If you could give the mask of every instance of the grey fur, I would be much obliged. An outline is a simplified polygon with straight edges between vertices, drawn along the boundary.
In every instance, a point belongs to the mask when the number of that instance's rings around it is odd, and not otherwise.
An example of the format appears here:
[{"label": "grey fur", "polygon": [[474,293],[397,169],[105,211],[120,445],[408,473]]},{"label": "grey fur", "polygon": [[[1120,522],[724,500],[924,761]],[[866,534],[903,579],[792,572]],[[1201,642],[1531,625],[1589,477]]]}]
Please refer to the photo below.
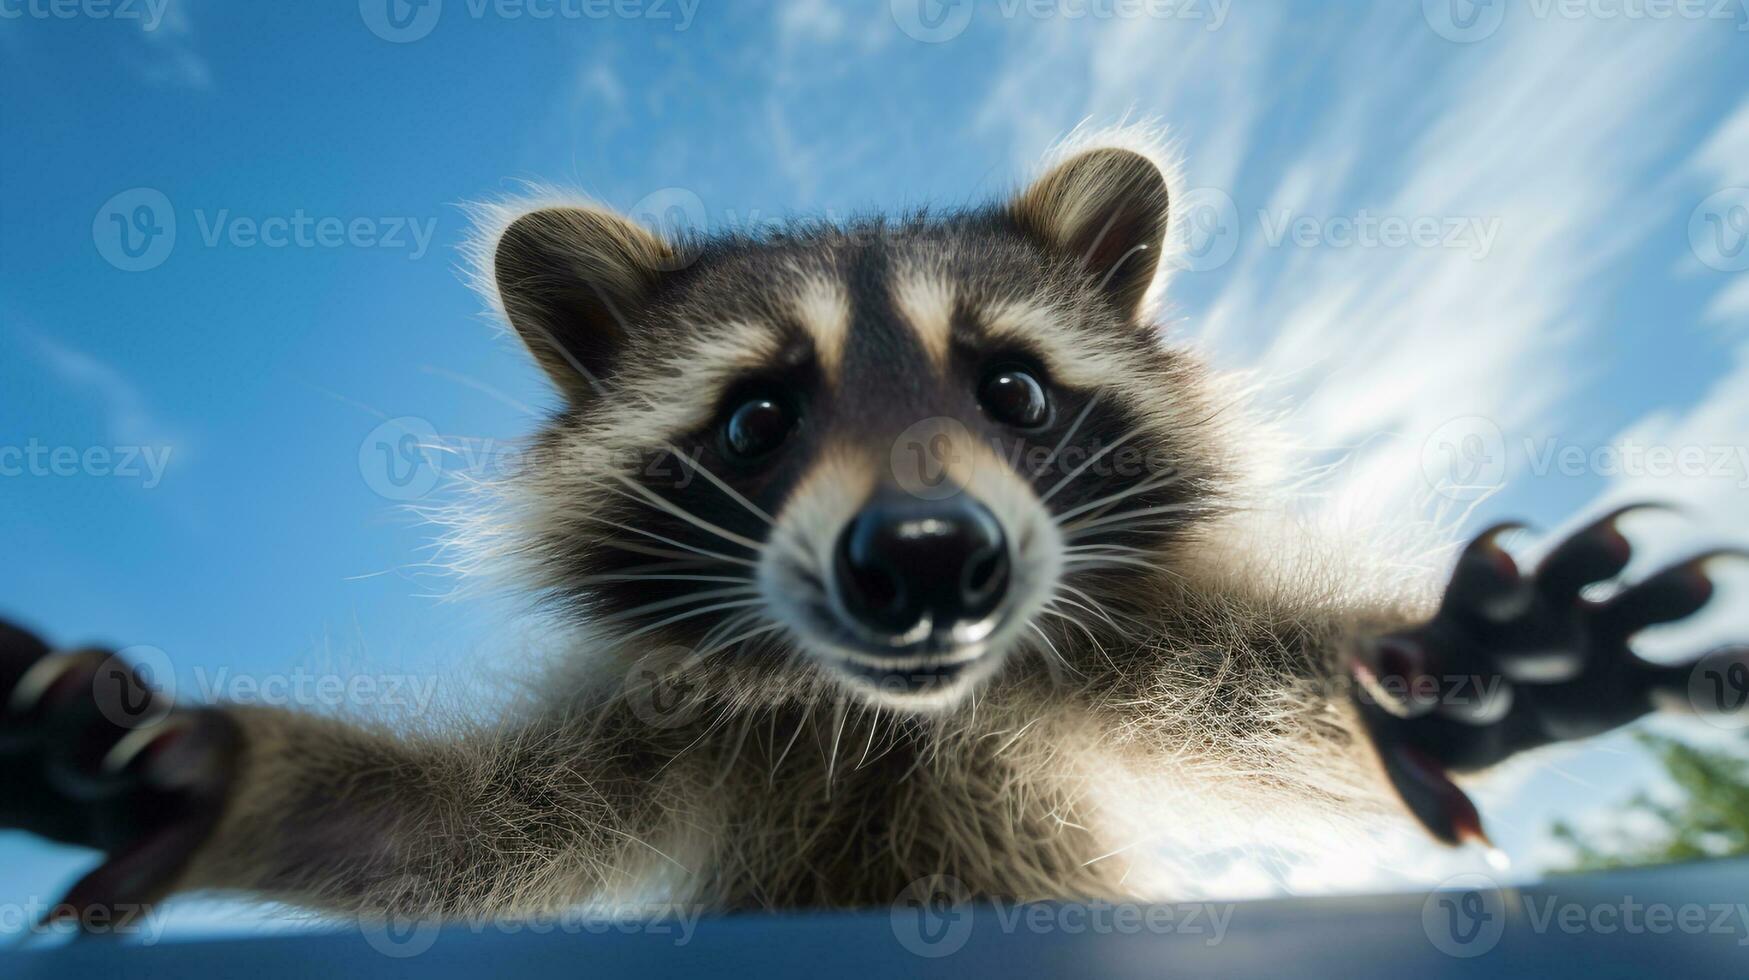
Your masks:
[{"label": "grey fur", "polygon": [[[245,766],[223,825],[181,883],[350,913],[386,909],[461,918],[524,913],[648,894],[722,909],[886,905],[917,879],[946,874],[983,897],[1186,897],[1197,893],[1194,856],[1253,834],[1278,840],[1396,811],[1346,699],[1342,661],[1353,638],[1409,621],[1426,603],[1417,587],[1370,587],[1341,554],[1286,521],[1261,516],[1269,498],[1249,483],[1247,457],[1265,442],[1245,413],[1242,386],[1160,339],[1142,283],[1123,278],[1112,299],[1075,259],[1025,236],[1075,228],[1138,186],[1148,207],[1165,208],[1171,167],[1139,179],[1133,157],[1105,154],[1092,166],[1055,170],[1007,212],[796,229],[775,238],[656,245],[593,208],[579,221],[547,209],[541,222],[577,237],[578,267],[609,281],[628,309],[582,311],[614,335],[592,351],[588,387],[566,381],[565,337],[529,332],[582,329],[521,286],[531,274],[507,275],[498,243],[525,208],[486,210],[480,281],[573,401],[537,438],[540,462],[459,521],[456,542],[489,564],[505,564],[580,625],[575,655],[536,685],[547,697],[498,723],[409,732],[260,709],[234,711],[246,735]],[[875,697],[838,676],[806,629],[777,612],[768,575],[744,625],[772,627],[741,644],[678,664],[699,694],[683,718],[651,718],[640,662],[679,643],[695,650],[736,611],[639,634],[592,585],[613,547],[652,515],[630,484],[602,468],[608,450],[648,451],[706,425],[740,358],[776,359],[811,335],[817,357],[834,341],[795,321],[798,295],[831,316],[836,287],[864,318],[872,286],[858,280],[870,235],[880,242],[884,289],[906,276],[940,279],[958,307],[1001,321],[1070,384],[1094,384],[1169,462],[1180,494],[1137,563],[1041,577],[1081,582],[1091,601],[1038,610],[975,685],[925,705]],[[802,562],[822,530],[800,528],[796,496],[854,497],[856,480],[874,480],[896,432],[952,399],[903,381],[942,373],[946,338],[896,337],[876,355],[862,349],[869,320],[855,320],[834,383],[853,389],[868,357],[884,357],[887,379],[865,383],[853,418],[829,415],[772,513],[797,539],[782,560]],[[1048,514],[1017,475],[984,467],[981,476],[954,476],[974,492],[1010,496],[1012,513]],[[1164,215],[1128,223],[1152,240],[1150,262],[1169,244]],[[928,308],[931,286],[893,308]],[[564,243],[550,235],[535,251],[562,256]],[[640,257],[672,268],[622,268]]]}]

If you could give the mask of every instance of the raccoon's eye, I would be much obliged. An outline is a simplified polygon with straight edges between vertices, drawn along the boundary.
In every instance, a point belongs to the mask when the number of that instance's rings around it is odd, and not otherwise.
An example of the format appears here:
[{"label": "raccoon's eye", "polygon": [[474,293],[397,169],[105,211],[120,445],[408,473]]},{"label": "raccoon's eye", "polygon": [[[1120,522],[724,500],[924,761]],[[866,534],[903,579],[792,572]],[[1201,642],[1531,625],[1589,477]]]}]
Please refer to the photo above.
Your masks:
[{"label": "raccoon's eye", "polygon": [[784,399],[762,394],[756,394],[742,401],[732,409],[722,424],[722,442],[728,454],[742,461],[752,460],[774,451],[786,440],[795,425],[795,416]]},{"label": "raccoon's eye", "polygon": [[1043,385],[1032,372],[1023,367],[1009,366],[999,369],[988,375],[980,386],[978,397],[985,410],[999,421],[1016,428],[1035,429],[1044,426],[1050,418],[1050,404]]}]

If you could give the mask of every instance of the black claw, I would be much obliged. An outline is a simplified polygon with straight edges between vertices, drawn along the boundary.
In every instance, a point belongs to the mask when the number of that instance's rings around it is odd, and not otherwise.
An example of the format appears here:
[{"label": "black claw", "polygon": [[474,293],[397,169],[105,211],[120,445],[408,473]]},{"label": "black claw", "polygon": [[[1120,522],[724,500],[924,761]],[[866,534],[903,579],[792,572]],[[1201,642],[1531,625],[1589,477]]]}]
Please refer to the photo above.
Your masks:
[{"label": "black claw", "polygon": [[1491,619],[1505,613],[1502,606],[1521,592],[1522,577],[1515,561],[1497,542],[1500,537],[1525,527],[1514,521],[1493,526],[1473,540],[1460,555],[1442,605],[1442,612],[1456,617]]},{"label": "black claw", "polygon": [[1705,567],[1716,559],[1740,553],[1727,551],[1714,551],[1695,557],[1659,572],[1626,590],[1593,613],[1594,628],[1598,637],[1610,643],[1621,643],[1645,628],[1686,618],[1700,611],[1714,595],[1715,587]]},{"label": "black claw", "polygon": [[217,823],[239,758],[241,734],[223,711],[178,709],[146,684],[137,671],[112,652],[91,649],[55,654],[31,633],[0,623],[0,786],[0,828],[19,829],[67,844],[103,851],[109,859],[79,882],[48,919],[89,922],[92,911],[137,906],[160,899]]},{"label": "black claw", "polygon": [[1632,557],[1632,546],[1616,524],[1627,513],[1650,508],[1656,505],[1636,504],[1617,509],[1564,540],[1540,564],[1536,573],[1536,589],[1545,599],[1558,608],[1571,607],[1584,587],[1616,576],[1627,566]]},{"label": "black claw", "polygon": [[[1636,504],[1607,514],[1559,544],[1532,574],[1522,574],[1497,539],[1517,525],[1499,525],[1474,539],[1461,554],[1436,616],[1420,626],[1392,634],[1364,649],[1354,672],[1370,693],[1396,694],[1361,701],[1360,709],[1392,783],[1407,805],[1437,838],[1452,843],[1479,825],[1447,772],[1476,772],[1536,747],[1605,733],[1666,705],[1749,720],[1749,647],[1725,650],[1699,664],[1669,666],[1647,663],[1634,655],[1627,642],[1639,630],[1693,616],[1712,598],[1715,588],[1706,566],[1726,556],[1749,558],[1743,551],[1711,551],[1653,575],[1600,604],[1582,600],[1584,587],[1619,576],[1632,560],[1633,548],[1616,525],[1625,514],[1659,505]],[[1416,696],[1416,682],[1431,682],[1437,697]]]}]

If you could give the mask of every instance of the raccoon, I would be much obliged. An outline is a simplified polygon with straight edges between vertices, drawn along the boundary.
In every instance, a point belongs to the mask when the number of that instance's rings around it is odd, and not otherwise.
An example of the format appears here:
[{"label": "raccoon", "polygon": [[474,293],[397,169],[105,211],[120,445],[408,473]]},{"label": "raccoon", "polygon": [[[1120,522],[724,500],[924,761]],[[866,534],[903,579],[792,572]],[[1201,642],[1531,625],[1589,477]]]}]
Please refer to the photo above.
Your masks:
[{"label": "raccoon", "polygon": [[[74,887],[57,916],[192,891],[230,892],[344,915],[381,911],[455,919],[528,914],[653,894],[721,911],[887,905],[921,881],[951,880],[964,895],[997,900],[1188,897],[1198,890],[1197,858],[1240,839],[1315,841],[1353,824],[1410,819],[1447,845],[1483,838],[1478,813],[1454,779],[1529,749],[1610,730],[1662,705],[1687,706],[1689,668],[1640,661],[1627,644],[1638,629],[1694,614],[1713,592],[1700,556],[1595,602],[1580,591],[1621,573],[1631,552],[1611,513],[1521,571],[1492,530],[1460,549],[1445,587],[1380,576],[1385,558],[1306,532],[1255,474],[1272,443],[1254,417],[1245,381],[1222,374],[1160,327],[1176,173],[1151,143],[1128,131],[1066,143],[1013,197],[971,210],[795,224],[758,233],[664,236],[591,204],[548,201],[483,208],[476,262],[483,291],[563,397],[519,468],[457,532],[475,563],[501,565],[567,629],[568,651],[530,684],[541,696],[498,719],[409,728],[257,707],[170,704],[105,650],[58,652],[17,627],[0,636],[0,756],[8,788],[0,823],[105,851],[109,860]],[[1434,697],[1460,677],[1489,697]]]}]

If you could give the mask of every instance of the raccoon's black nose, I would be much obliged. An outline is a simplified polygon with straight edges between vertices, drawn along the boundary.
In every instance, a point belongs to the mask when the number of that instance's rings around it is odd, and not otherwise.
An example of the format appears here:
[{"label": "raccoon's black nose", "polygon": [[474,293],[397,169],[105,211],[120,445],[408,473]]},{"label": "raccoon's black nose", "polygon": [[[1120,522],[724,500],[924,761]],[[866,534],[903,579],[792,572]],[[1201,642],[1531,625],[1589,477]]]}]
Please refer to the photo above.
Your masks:
[{"label": "raccoon's black nose", "polygon": [[988,509],[964,493],[945,501],[926,501],[898,492],[876,496],[844,529],[837,544],[834,570],[840,594],[848,611],[864,626],[897,642],[914,643],[931,635],[950,639],[955,626],[978,623],[995,610],[1007,589],[1009,578],[1008,546],[1000,523]]}]

